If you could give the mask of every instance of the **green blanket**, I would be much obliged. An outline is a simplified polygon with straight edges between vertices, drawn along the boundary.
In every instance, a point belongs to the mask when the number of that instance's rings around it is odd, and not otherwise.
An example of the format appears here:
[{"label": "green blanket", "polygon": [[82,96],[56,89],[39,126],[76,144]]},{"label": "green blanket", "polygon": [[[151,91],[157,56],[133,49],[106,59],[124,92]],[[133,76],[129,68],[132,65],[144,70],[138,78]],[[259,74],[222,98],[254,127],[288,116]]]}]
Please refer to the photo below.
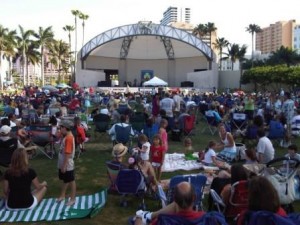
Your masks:
[{"label": "green blanket", "polygon": [[72,206],[66,206],[64,201],[60,202],[56,202],[56,198],[43,199],[38,206],[33,209],[29,210],[13,211],[6,210],[5,203],[3,199],[0,200],[0,222],[7,222],[30,221],[49,221],[70,219],[74,218],[78,218],[91,217],[98,213],[105,204],[107,199],[107,190],[103,190],[99,192],[91,195],[85,195],[76,197],[76,203]]}]

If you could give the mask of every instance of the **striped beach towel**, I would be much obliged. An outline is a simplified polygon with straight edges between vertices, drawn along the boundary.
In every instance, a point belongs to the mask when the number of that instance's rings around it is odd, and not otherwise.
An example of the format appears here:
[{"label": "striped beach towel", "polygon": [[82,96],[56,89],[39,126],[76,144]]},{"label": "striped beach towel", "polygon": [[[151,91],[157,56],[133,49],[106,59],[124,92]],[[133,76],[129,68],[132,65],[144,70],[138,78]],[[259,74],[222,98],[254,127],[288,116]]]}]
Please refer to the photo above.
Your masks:
[{"label": "striped beach towel", "polygon": [[75,218],[93,217],[95,215],[100,211],[105,204],[107,200],[107,191],[106,189],[91,195],[85,195],[76,197],[76,203],[72,206],[65,206],[66,201],[56,202],[56,198],[43,199],[38,206],[33,209],[29,210],[13,211],[6,210],[5,203],[3,199],[0,200],[0,222],[8,222],[31,221],[48,221],[63,220]]}]

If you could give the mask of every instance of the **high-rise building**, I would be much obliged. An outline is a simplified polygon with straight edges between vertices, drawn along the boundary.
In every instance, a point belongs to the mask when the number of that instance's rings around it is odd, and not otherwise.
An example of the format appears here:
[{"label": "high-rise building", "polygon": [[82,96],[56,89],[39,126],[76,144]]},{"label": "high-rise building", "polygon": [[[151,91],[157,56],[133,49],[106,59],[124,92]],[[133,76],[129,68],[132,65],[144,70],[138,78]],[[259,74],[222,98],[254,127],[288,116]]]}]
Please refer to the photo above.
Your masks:
[{"label": "high-rise building", "polygon": [[169,25],[172,23],[177,22],[181,22],[190,23],[191,15],[191,9],[189,8],[182,8],[174,7],[170,6],[163,14],[163,19],[159,22],[163,25]]},{"label": "high-rise building", "polygon": [[299,24],[295,26],[294,29],[294,37],[293,42],[294,40],[293,49],[297,51],[298,54],[300,54],[300,26]]},{"label": "high-rise building", "polygon": [[290,20],[288,21],[279,21],[274,24],[270,24],[270,26],[265,28],[262,28],[262,32],[257,33],[256,36],[256,45],[255,49],[259,51],[263,54],[267,54],[273,52],[277,50],[282,46],[290,48],[294,48],[294,28],[296,24],[296,20]]}]

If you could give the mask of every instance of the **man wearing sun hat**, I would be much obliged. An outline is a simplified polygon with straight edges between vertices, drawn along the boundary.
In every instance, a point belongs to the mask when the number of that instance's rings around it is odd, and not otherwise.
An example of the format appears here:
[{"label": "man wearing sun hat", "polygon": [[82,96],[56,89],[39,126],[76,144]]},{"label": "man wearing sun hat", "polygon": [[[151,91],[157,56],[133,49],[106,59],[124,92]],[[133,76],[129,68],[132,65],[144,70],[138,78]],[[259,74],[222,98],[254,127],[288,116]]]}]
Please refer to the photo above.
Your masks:
[{"label": "man wearing sun hat", "polygon": [[7,125],[2,125],[0,129],[0,138],[1,144],[0,142],[1,148],[5,148],[11,145],[12,141],[14,143],[16,143],[16,148],[24,148],[24,147],[17,138],[13,138],[10,136],[11,132],[11,127]]},{"label": "man wearing sun hat", "polygon": [[8,166],[10,164],[11,160],[12,153],[17,149],[20,148],[24,148],[17,138],[14,138],[10,137],[11,127],[7,126],[8,125],[3,125],[0,129],[0,145],[1,157],[0,161],[2,165]]},{"label": "man wearing sun hat", "polygon": [[121,143],[117,143],[119,144],[114,145],[112,152],[113,160],[111,161],[117,163],[115,164],[120,164],[121,166],[123,159],[124,155],[127,153],[128,149],[126,146]]}]

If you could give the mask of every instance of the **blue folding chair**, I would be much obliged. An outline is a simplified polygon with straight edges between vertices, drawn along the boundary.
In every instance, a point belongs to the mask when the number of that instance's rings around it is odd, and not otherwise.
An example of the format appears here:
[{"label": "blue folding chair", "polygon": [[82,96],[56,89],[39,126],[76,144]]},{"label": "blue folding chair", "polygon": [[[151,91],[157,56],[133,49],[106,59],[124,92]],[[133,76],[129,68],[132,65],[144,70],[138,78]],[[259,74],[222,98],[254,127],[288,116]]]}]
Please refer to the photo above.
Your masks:
[{"label": "blue folding chair", "polygon": [[121,206],[126,207],[127,205],[126,196],[130,194],[135,195],[141,198],[142,200],[141,204],[139,205],[139,209],[145,210],[146,209],[146,205],[144,199],[144,195],[146,191],[146,184],[143,176],[139,170],[131,169],[121,169],[118,174],[117,176],[116,183],[115,183],[118,193],[122,195],[120,203]]},{"label": "blue folding chair", "polygon": [[195,190],[196,194],[196,199],[194,205],[196,209],[196,210],[203,209],[202,202],[204,191],[205,186],[206,184],[207,178],[205,175],[199,174],[192,174],[188,175],[177,175],[171,178],[168,191],[167,194],[167,199],[168,203],[171,203],[173,200],[174,190],[177,184],[178,184],[185,181],[186,182],[188,182],[192,184]]}]

